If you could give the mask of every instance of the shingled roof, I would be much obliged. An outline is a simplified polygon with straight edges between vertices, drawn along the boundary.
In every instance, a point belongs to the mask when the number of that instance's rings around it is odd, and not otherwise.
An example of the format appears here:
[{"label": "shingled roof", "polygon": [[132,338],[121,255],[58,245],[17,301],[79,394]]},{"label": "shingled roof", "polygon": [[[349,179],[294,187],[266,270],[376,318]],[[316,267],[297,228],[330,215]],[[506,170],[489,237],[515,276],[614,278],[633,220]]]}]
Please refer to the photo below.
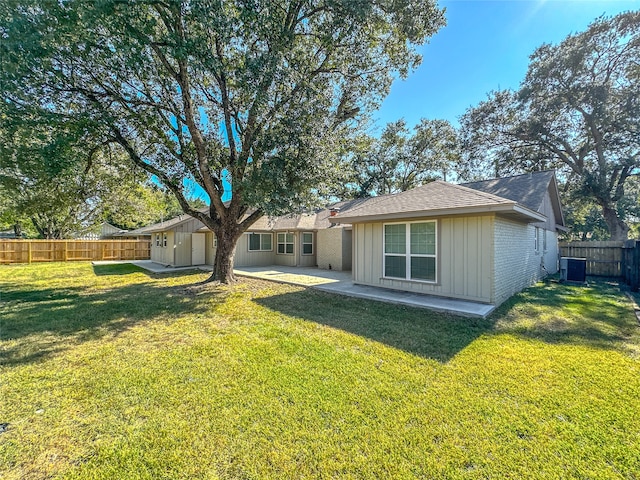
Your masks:
[{"label": "shingled roof", "polygon": [[331,222],[350,223],[374,220],[386,220],[436,216],[454,214],[466,214],[488,212],[503,212],[522,217],[528,220],[542,221],[544,217],[514,200],[476,190],[463,186],[450,184],[442,181],[435,181],[420,187],[393,195],[388,195],[363,204],[331,218]]},{"label": "shingled roof", "polygon": [[534,211],[538,211],[542,203],[550,183],[555,177],[554,171],[541,171],[515,176],[466,183],[460,184],[466,187],[495,195],[515,201]]}]

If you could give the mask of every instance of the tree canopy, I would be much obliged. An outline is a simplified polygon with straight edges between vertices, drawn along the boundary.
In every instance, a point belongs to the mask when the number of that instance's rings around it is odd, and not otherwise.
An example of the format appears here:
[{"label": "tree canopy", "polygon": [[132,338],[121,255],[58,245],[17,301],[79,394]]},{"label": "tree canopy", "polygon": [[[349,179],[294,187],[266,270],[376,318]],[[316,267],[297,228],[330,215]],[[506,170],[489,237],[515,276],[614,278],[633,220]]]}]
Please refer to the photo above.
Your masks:
[{"label": "tree canopy", "polygon": [[449,171],[456,170],[460,155],[457,131],[448,121],[421,119],[420,123],[413,128],[413,132],[408,128],[405,121],[402,119],[386,125],[378,139],[364,134],[354,144],[351,154],[351,167],[353,171],[353,178],[350,182],[352,189],[351,194],[360,197],[402,192],[439,178],[446,179]]},{"label": "tree canopy", "polygon": [[[212,279],[233,281],[233,249],[239,236],[261,215],[288,212],[322,192],[338,169],[338,150],[362,114],[379,105],[396,73],[403,77],[421,61],[414,47],[423,43],[444,24],[443,13],[432,0],[290,0],[201,0],[141,0],[136,2],[27,0],[0,4],[0,14],[3,100],[13,105],[15,112],[46,116],[51,125],[60,120],[90,123],[102,141],[119,145],[134,164],[154,176],[175,195],[185,213],[195,216],[216,233],[218,245]],[[185,193],[185,178],[197,183],[209,195],[210,209],[206,213],[192,207]]]},{"label": "tree canopy", "polygon": [[467,111],[461,120],[467,158],[465,176],[472,177],[485,170],[497,176],[518,172],[556,168],[574,196],[595,203],[600,209],[612,239],[626,239],[629,229],[624,220],[625,187],[630,179],[640,173],[640,77],[638,70],[640,63],[640,12],[629,12],[610,18],[602,17],[593,22],[586,31],[569,36],[558,45],[543,45],[533,53],[527,74],[518,91],[494,91],[486,101]]}]

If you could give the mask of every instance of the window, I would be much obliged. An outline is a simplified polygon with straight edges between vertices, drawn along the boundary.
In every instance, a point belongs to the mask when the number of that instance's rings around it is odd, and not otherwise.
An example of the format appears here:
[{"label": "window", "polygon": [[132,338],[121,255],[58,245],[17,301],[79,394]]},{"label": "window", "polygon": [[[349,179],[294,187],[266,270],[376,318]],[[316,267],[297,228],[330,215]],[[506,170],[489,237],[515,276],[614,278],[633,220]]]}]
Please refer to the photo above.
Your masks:
[{"label": "window", "polygon": [[291,233],[277,233],[277,254],[294,254],[294,235]]},{"label": "window", "polygon": [[168,242],[167,239],[167,233],[163,233],[163,247],[167,247]]},{"label": "window", "polygon": [[272,251],[272,235],[269,233],[263,234],[253,233],[249,233],[248,248],[249,251]]},{"label": "window", "polygon": [[155,245],[156,247],[160,247],[161,245],[160,235],[161,234],[157,233],[155,235]]},{"label": "window", "polygon": [[302,254],[305,255],[313,255],[313,233],[311,232],[304,232],[306,233],[302,233]]},{"label": "window", "polygon": [[534,236],[534,244],[535,252],[539,252],[540,242],[540,229],[539,227],[535,227]]},{"label": "window", "polygon": [[403,224],[388,224],[384,226],[384,277],[434,282],[436,281],[436,258],[437,248],[436,221],[428,221]]},{"label": "window", "polygon": [[217,248],[217,237],[214,232],[214,235],[213,233],[212,238],[213,236],[212,243],[213,248]]}]

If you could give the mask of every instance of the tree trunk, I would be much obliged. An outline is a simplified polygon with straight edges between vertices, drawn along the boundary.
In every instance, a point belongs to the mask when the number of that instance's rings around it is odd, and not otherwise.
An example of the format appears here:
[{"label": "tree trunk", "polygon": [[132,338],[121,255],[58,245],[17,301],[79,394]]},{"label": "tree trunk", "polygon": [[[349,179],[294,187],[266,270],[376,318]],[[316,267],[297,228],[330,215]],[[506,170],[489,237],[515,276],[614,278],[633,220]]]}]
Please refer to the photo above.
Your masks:
[{"label": "tree trunk", "polygon": [[233,270],[236,243],[239,237],[231,234],[223,233],[217,236],[217,245],[212,275],[207,281],[210,282],[218,282],[227,284],[234,283],[236,280]]},{"label": "tree trunk", "polygon": [[601,206],[604,219],[607,225],[610,235],[610,240],[623,241],[628,239],[629,228],[624,221],[620,219],[614,206],[613,209],[610,205],[602,204]]}]

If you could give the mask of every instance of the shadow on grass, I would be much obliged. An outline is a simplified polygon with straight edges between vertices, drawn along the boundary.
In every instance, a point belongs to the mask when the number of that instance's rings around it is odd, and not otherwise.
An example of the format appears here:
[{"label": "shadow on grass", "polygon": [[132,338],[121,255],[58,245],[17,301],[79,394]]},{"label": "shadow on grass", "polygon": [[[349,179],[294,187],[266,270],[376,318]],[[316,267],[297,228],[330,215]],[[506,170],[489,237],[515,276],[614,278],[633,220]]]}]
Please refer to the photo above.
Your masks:
[{"label": "shadow on grass", "polygon": [[459,317],[432,312],[428,310],[348,297],[308,289],[301,291],[260,298],[253,298],[255,302],[269,309],[335,328],[367,338],[410,353],[442,362],[446,362],[485,332],[492,328],[494,321]]},{"label": "shadow on grass", "polygon": [[520,337],[534,339],[553,344],[573,344],[605,349],[623,349],[623,343],[638,335],[638,326],[632,310],[617,285],[602,281],[595,281],[586,286],[579,286],[549,282],[530,288],[514,296],[502,305],[492,316],[496,321],[496,332],[513,334]]},{"label": "shadow on grass", "polygon": [[[144,282],[92,291],[85,288],[75,287],[28,290],[15,286],[3,288],[3,316],[0,327],[0,340],[12,342],[12,347],[5,347],[0,353],[0,363],[5,364],[23,364],[42,359],[79,343],[118,334],[144,321],[155,319],[171,319],[187,314],[195,314],[209,309],[212,301],[222,303],[227,293],[211,289],[206,296],[207,302],[200,301],[199,296],[189,291],[190,285],[168,286],[153,282]],[[113,275],[126,274],[124,270],[117,269]]]},{"label": "shadow on grass", "polygon": [[187,269],[182,269],[178,270],[168,267],[164,270],[153,272],[133,264],[128,263],[124,264],[113,264],[91,265],[95,275],[100,276],[127,275],[133,273],[143,273],[152,278],[165,278],[173,276],[178,276],[191,275],[195,273],[202,274],[206,272],[195,267]]}]

